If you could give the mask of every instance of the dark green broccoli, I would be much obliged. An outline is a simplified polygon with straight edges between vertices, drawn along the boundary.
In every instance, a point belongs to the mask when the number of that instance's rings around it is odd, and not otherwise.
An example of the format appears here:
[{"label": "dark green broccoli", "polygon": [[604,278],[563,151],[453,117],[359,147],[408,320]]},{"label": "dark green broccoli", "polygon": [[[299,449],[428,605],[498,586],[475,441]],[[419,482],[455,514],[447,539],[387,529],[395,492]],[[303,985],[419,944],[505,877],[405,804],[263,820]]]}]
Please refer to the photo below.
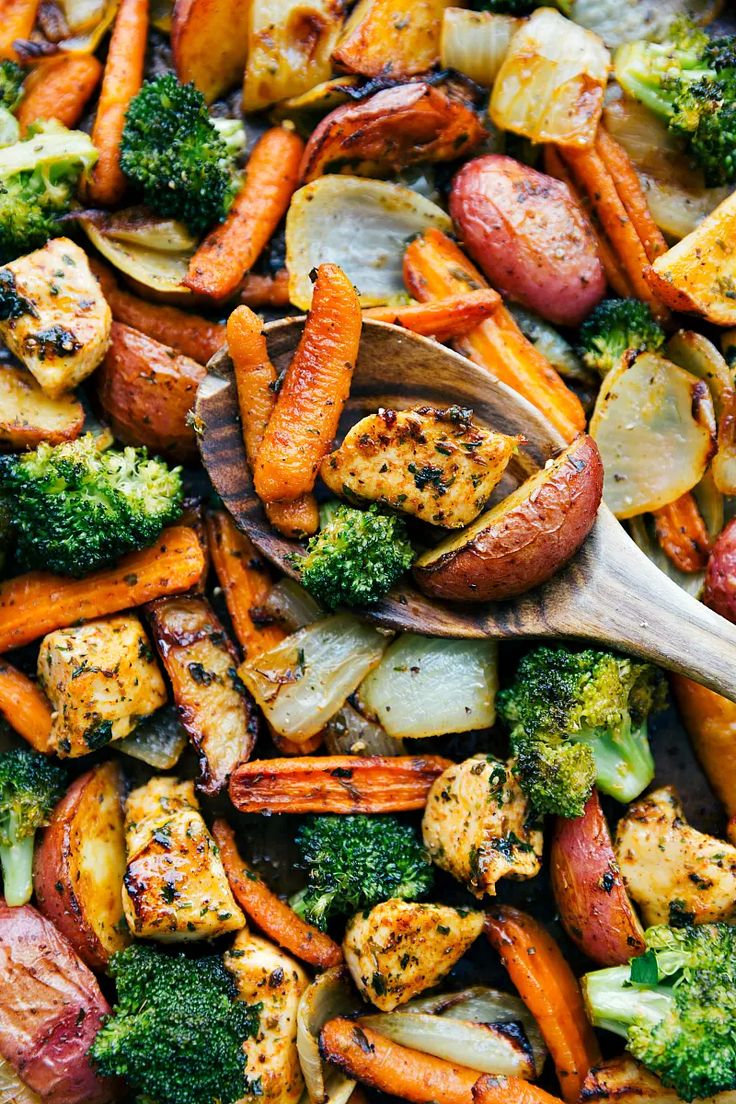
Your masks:
[{"label": "dark green broccoli", "polygon": [[9,59],[3,59],[0,63],[0,107],[12,112],[19,104],[23,94],[22,88],[25,77],[25,71],[17,64]]},{"label": "dark green broccoli", "polygon": [[321,509],[321,529],[308,543],[306,556],[292,560],[299,570],[302,584],[324,608],[333,609],[339,606],[361,606],[376,603],[408,569],[413,561],[414,554],[403,519],[380,512],[376,504],[362,510],[332,501]]},{"label": "dark green broccoli", "polygon": [[541,646],[528,653],[521,661],[513,685],[498,695],[499,715],[508,725],[520,783],[538,813],[555,813],[569,817],[581,816],[593,785],[624,803],[639,795],[653,778],[654,765],[647,737],[647,718],[651,712],[665,705],[665,684],[661,673],[651,665],[605,651],[585,650]]},{"label": "dark green broccoli", "polygon": [[80,175],[96,162],[97,152],[88,135],[80,131],[70,131],[54,120],[37,125],[26,139],[0,148],[0,263],[4,263],[43,245],[51,237],[58,233],[57,218],[69,212]]},{"label": "dark green broccoli", "polygon": [[627,350],[656,352],[663,344],[666,336],[664,330],[654,319],[649,306],[641,300],[630,298],[618,299],[606,299],[600,302],[582,324],[579,333],[579,353],[586,365],[604,376],[618,365]]},{"label": "dark green broccoli", "polygon": [[627,93],[641,102],[666,121],[670,128],[683,137],[694,160],[703,169],[707,185],[722,185],[736,181],[736,36],[711,39],[695,26],[680,20],[670,30],[668,40],[662,43],[643,41],[626,43],[617,50],[615,68],[616,78]]},{"label": "dark green broccoli", "polygon": [[651,928],[645,933],[647,951],[628,965],[594,971],[583,978],[583,988],[589,1015],[595,1025],[626,1037],[628,1050],[685,1101],[736,1089],[736,929],[724,923],[674,928],[663,926]]},{"label": "dark green broccoli", "polygon": [[237,987],[218,954],[192,959],[182,952],[170,953],[158,947],[136,944],[112,955],[109,968],[117,988],[117,1002],[95,1038],[89,1053],[103,1076],[122,1077],[130,1087],[155,1104],[229,1104],[258,1089],[256,1084],[247,1083],[243,1042],[258,1031],[260,1006],[237,1001]]},{"label": "dark green broccoli", "polygon": [[9,906],[21,906],[31,899],[32,891],[32,870],[35,834],[37,829],[46,823],[53,808],[64,792],[67,779],[65,771],[44,756],[28,749],[16,749],[0,753],[0,864],[2,868],[4,898]]},{"label": "dark green broccoli", "polygon": [[323,930],[332,917],[349,915],[391,898],[415,899],[427,893],[433,883],[433,869],[428,855],[411,827],[388,815],[326,815],[307,818],[295,838],[308,872],[308,885],[292,899],[291,905],[300,916]]},{"label": "dark green broccoli", "polygon": [[244,146],[243,125],[234,120],[216,120],[210,117],[204,97],[194,84],[181,84],[173,74],[168,73],[145,84],[131,102],[127,112],[121,144],[121,167],[130,180],[139,188],[146,203],[160,214],[182,220],[196,233],[224,219],[237,190],[238,180],[233,158]]},{"label": "dark green broccoli", "polygon": [[92,434],[53,447],[42,443],[35,452],[0,456],[0,493],[13,501],[12,521],[18,563],[25,568],[42,568],[78,577],[113,561],[125,553],[152,544],[164,526],[175,520],[181,512],[182,488],[179,469],[169,469],[162,460],[149,458],[146,449],[129,448],[100,451]]}]

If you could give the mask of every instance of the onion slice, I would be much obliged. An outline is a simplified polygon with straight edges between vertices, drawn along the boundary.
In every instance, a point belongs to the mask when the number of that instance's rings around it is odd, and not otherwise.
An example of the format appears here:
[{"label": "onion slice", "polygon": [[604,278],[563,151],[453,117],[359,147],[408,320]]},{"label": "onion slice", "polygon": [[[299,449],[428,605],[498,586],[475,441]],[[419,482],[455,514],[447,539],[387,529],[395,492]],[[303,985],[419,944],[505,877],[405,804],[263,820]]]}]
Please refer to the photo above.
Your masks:
[{"label": "onion slice", "polygon": [[457,7],[449,7],[444,10],[440,44],[440,63],[442,68],[452,68],[483,87],[492,87],[513,35],[521,25],[522,20],[509,15],[497,14],[486,11],[472,11]]},{"label": "onion slice", "polygon": [[355,1081],[348,1078],[338,1069],[322,1061],[319,1050],[319,1035],[323,1025],[336,1016],[353,1014],[361,1005],[360,998],[351,985],[349,974],[345,965],[327,969],[306,989],[301,998],[297,1013],[297,1050],[310,1104],[346,1104],[355,1086]]},{"label": "onion slice", "polygon": [[325,730],[325,747],[330,754],[350,754],[364,756],[401,756],[409,754],[402,740],[389,736],[381,725],[367,718],[347,701],[328,723]]},{"label": "onion slice", "polygon": [[282,624],[290,631],[294,632],[324,617],[324,613],[311,595],[296,580],[284,578],[272,587],[263,605],[264,610],[277,621]]},{"label": "onion slice", "polygon": [[[137,226],[130,212],[120,212],[112,216],[99,212],[83,212],[78,220],[91,242],[111,265],[131,280],[169,298],[190,298],[192,293],[183,283],[196,244],[184,228],[168,219],[150,220]],[[175,248],[177,242],[188,242],[184,248]]]}]

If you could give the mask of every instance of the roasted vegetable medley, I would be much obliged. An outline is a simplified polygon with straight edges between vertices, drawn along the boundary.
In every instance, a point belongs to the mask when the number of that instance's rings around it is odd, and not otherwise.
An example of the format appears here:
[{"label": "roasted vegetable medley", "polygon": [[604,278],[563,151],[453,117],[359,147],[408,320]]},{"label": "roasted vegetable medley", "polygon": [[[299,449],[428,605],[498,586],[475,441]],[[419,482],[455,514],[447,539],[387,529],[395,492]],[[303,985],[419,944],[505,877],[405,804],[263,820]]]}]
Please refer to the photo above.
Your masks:
[{"label": "roasted vegetable medley", "polygon": [[[561,581],[585,604],[585,571],[606,531],[630,534],[632,603],[649,556],[667,608],[680,585],[693,618],[736,621],[736,20],[720,0],[470,0],[466,7],[428,0],[0,0],[0,1104],[358,1104],[392,1098],[416,1104],[729,1104],[736,1086],[736,683],[722,695],[653,663],[619,614],[617,634],[507,641],[483,634],[483,616],[541,609]],[[463,617],[477,628],[466,638],[442,636]]]}]

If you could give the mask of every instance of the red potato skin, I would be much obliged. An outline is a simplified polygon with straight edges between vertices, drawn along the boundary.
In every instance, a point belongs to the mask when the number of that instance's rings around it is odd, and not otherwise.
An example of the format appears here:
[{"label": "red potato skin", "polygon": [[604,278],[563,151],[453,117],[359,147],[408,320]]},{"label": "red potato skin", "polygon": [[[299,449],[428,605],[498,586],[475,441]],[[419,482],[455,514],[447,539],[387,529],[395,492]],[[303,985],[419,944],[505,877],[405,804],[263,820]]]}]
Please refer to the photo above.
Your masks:
[{"label": "red potato skin", "polygon": [[703,600],[707,606],[731,622],[736,623],[736,517],[727,524],[718,537],[711,551],[706,571]]},{"label": "red potato skin", "polygon": [[645,950],[642,928],[626,891],[615,857],[607,824],[602,812],[598,795],[595,789],[587,802],[583,816],[571,819],[560,817],[555,818],[551,852],[551,876],[553,892],[564,928],[572,940],[588,957],[601,966],[623,965]]},{"label": "red potato skin", "polygon": [[456,174],[450,196],[450,213],[468,251],[495,289],[554,323],[567,326],[578,326],[605,293],[606,281],[593,230],[587,218],[564,183],[501,154],[489,154],[470,161]]},{"label": "red potato skin", "polygon": [[30,905],[10,909],[0,897],[0,1055],[12,1065],[26,1084],[43,1098],[44,1104],[105,1104],[121,1094],[117,1081],[97,1078],[87,1054],[103,1018],[110,1010],[91,971],[77,957],[68,941],[52,924]]},{"label": "red potato skin", "polygon": [[553,466],[523,485],[530,492],[503,510],[465,544],[425,565],[420,561],[414,566],[414,575],[423,592],[431,597],[470,602],[506,600],[519,595],[547,581],[570,560],[580,547],[594,524],[603,489],[603,466],[597,446],[591,437],[581,434],[560,456]]}]

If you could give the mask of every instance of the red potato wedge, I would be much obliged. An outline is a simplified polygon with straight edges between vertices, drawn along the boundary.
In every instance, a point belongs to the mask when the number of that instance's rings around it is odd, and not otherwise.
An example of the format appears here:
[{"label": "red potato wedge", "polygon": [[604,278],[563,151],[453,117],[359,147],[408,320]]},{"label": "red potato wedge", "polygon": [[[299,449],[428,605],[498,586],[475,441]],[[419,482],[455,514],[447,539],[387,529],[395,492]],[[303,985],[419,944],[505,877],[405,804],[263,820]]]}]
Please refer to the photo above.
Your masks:
[{"label": "red potato wedge", "polygon": [[34,861],[34,889],[39,909],[68,939],[81,959],[93,969],[103,970],[112,954],[131,942],[123,924],[122,891],[126,860],[122,805],[123,781],[121,770],[115,762],[106,762],[77,778],[54,810],[37,846]]},{"label": "red potato wedge", "polygon": [[260,876],[243,861],[238,851],[233,831],[225,820],[219,819],[213,823],[212,834],[219,848],[221,857],[233,894],[250,921],[271,940],[301,960],[321,970],[340,965],[343,961],[342,948],[325,933],[307,923],[269,889]]},{"label": "red potato wedge", "polygon": [[412,569],[420,588],[431,597],[465,601],[502,600],[517,596],[549,579],[575,554],[592,528],[602,495],[603,469],[598,449],[591,437],[582,434],[548,466],[538,472],[458,535],[454,535],[419,557]]},{"label": "red potato wedge", "polygon": [[491,154],[469,161],[455,177],[450,197],[450,212],[469,253],[495,288],[556,324],[578,326],[605,293],[606,281],[592,228],[584,212],[572,196],[566,184],[503,155]]},{"label": "red potato wedge", "polygon": [[706,572],[703,600],[705,604],[725,618],[736,623],[736,517],[728,523],[717,538],[710,555]]},{"label": "red potato wedge", "polygon": [[556,817],[550,857],[552,888],[564,928],[575,944],[592,960],[602,966],[623,965],[645,950],[643,930],[625,888],[615,857],[608,826],[602,812],[598,795],[595,789],[589,798],[582,817],[571,819]]},{"label": "red potato wedge", "polygon": [[260,760],[242,764],[234,770],[230,782],[230,797],[238,811],[257,813],[376,813],[423,809],[432,782],[452,764],[440,756],[370,757],[364,758],[347,755]]},{"label": "red potato wedge", "polygon": [[193,430],[187,423],[187,416],[193,405],[198,385],[206,374],[206,368],[140,332],[118,322],[112,322],[110,346],[96,377],[100,404],[117,438],[127,444],[144,445],[177,461],[193,461],[197,455],[196,438]]},{"label": "red potato wedge", "polygon": [[117,1082],[96,1077],[87,1054],[104,1016],[111,1011],[93,974],[78,958],[68,941],[51,922],[30,905],[10,909],[0,897],[0,1055],[12,1065],[26,1085],[40,1096],[45,1104],[105,1104],[119,1095]]},{"label": "red potato wedge", "polygon": [[71,392],[54,399],[45,394],[30,372],[13,366],[3,366],[0,370],[0,451],[9,450],[34,449],[43,441],[53,445],[76,438],[81,433],[84,423],[84,409]]},{"label": "red potato wedge", "polygon": [[184,83],[193,82],[209,104],[242,81],[246,61],[249,5],[241,0],[176,0],[171,17],[171,42],[173,61],[177,76]]}]

